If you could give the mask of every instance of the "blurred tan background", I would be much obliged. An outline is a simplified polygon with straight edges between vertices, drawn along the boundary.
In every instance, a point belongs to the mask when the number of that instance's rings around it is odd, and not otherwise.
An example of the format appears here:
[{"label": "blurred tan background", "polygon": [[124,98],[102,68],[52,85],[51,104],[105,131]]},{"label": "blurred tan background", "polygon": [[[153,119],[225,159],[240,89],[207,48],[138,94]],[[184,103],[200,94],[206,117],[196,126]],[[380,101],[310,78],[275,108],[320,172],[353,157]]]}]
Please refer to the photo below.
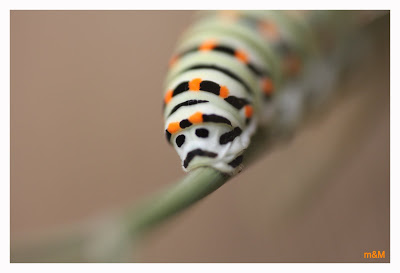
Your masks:
[{"label": "blurred tan background", "polygon": [[[174,182],[183,175],[178,157],[165,140],[161,115],[162,85],[167,69],[167,64],[179,35],[193,19],[192,11],[11,11],[11,241],[38,231],[54,228],[85,219],[110,208],[125,207]],[[389,241],[389,19],[387,15],[369,27],[375,38],[374,54],[365,59],[365,63],[339,87],[349,93],[318,119],[304,127],[293,140],[276,148],[213,194],[152,232],[141,244],[136,259],[141,262],[387,262],[390,254]],[[386,259],[363,259],[363,252],[379,251],[386,252]]]}]

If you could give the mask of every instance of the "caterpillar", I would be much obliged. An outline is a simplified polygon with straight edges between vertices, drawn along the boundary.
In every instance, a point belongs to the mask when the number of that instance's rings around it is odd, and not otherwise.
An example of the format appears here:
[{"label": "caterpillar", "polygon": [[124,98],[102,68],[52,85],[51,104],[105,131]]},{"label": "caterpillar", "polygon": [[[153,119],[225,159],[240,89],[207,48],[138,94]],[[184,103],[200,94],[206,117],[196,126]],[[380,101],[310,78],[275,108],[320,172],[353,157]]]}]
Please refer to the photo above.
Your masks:
[{"label": "caterpillar", "polygon": [[315,101],[331,92],[340,72],[344,68],[343,56],[338,57],[339,41],[366,17],[366,12],[342,12],[338,18],[338,12],[328,11],[218,11],[206,13],[184,33],[170,61],[169,68],[165,83],[164,106],[165,133],[167,140],[176,150],[182,162],[183,171],[189,171],[206,165],[229,175],[241,171],[244,153],[257,129],[268,126],[293,130],[297,126],[302,115]]}]

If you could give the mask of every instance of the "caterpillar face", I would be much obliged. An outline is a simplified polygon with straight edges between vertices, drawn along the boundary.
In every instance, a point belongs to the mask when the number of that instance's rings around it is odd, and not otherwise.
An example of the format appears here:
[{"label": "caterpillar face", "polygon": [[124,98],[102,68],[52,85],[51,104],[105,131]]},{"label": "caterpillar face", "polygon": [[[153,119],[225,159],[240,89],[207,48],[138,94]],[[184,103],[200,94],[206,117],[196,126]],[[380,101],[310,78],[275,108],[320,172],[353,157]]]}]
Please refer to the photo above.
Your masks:
[{"label": "caterpillar face", "polygon": [[226,173],[233,173],[239,167],[242,162],[243,157],[241,153],[247,147],[249,142],[246,138],[242,136],[243,132],[239,127],[234,127],[223,124],[204,123],[204,124],[195,125],[185,130],[183,130],[171,137],[171,141],[174,147],[181,159],[183,171],[189,171],[202,166],[210,166]]},{"label": "caterpillar face", "polygon": [[[242,159],[241,155],[248,146],[250,142],[250,138],[256,127],[256,118],[246,118],[244,113],[241,117],[238,110],[234,110],[227,108],[217,107],[211,102],[213,97],[219,99],[213,103],[220,102],[227,103],[214,95],[202,97],[200,92],[189,95],[190,100],[185,100],[188,98],[182,95],[178,96],[167,105],[166,110],[168,117],[166,120],[165,131],[167,139],[174,147],[181,159],[183,170],[189,171],[202,166],[207,166],[212,167],[224,173],[235,173],[239,168]],[[178,109],[175,111],[170,109]],[[245,108],[241,110],[245,112]]]}]

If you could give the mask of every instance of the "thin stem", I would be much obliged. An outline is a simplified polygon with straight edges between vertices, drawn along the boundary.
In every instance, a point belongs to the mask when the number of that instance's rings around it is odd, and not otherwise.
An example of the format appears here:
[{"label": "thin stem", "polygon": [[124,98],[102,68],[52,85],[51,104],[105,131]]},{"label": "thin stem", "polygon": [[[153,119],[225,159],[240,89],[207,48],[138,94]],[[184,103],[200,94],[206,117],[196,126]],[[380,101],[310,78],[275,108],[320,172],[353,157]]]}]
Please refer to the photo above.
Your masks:
[{"label": "thin stem", "polygon": [[166,219],[190,206],[219,188],[229,179],[229,177],[211,168],[204,167],[193,170],[177,183],[164,192],[155,196],[138,208],[133,213],[129,211],[126,218],[128,223],[128,229],[130,234],[137,234],[149,229]]}]

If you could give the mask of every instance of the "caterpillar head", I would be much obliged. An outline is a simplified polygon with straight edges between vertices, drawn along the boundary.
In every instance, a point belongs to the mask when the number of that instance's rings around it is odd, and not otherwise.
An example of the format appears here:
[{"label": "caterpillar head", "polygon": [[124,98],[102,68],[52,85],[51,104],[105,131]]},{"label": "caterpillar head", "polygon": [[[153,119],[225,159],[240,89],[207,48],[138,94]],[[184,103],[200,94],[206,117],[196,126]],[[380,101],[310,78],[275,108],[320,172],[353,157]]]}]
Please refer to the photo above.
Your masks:
[{"label": "caterpillar head", "polygon": [[182,166],[184,171],[189,171],[202,166],[209,166],[225,173],[231,173],[235,172],[242,162],[242,153],[248,144],[241,138],[242,130],[238,127],[234,127],[221,124],[202,124],[194,125],[171,136],[171,142],[176,150],[182,161]]}]

